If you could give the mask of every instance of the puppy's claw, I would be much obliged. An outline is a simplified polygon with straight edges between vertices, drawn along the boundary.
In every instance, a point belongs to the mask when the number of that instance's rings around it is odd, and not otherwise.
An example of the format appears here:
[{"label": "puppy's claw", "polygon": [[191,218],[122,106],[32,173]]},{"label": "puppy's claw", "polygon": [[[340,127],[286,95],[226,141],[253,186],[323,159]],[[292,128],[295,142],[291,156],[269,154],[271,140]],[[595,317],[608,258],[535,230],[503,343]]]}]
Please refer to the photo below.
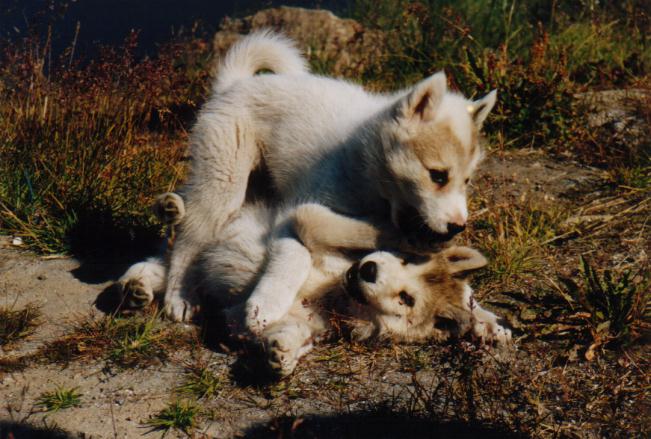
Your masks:
[{"label": "puppy's claw", "polygon": [[176,298],[165,302],[164,312],[167,317],[171,320],[177,322],[189,322],[194,316],[194,314],[198,307],[192,306],[189,302],[185,300],[180,298]]}]

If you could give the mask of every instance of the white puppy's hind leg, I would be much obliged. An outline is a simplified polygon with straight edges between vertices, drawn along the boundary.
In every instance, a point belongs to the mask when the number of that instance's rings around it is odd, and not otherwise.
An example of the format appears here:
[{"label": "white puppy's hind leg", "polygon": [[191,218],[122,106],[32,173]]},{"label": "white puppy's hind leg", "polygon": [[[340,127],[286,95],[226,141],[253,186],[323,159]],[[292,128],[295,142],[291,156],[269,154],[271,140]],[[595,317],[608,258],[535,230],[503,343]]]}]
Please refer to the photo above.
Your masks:
[{"label": "white puppy's hind leg", "polygon": [[166,271],[162,261],[158,258],[150,258],[145,261],[132,265],[122,277],[118,281],[122,297],[123,304],[130,308],[143,308],[152,302],[154,298],[154,294],[163,292],[165,288]]},{"label": "white puppy's hind leg", "polygon": [[219,96],[220,105],[214,103],[215,97],[205,105],[199,115],[192,134],[190,152],[192,160],[183,194],[185,213],[182,220],[178,225],[177,236],[173,251],[170,256],[167,289],[165,293],[165,314],[174,321],[189,321],[200,306],[200,298],[197,292],[187,282],[188,272],[194,264],[201,249],[218,239],[224,226],[241,207],[245,199],[249,176],[260,160],[259,144],[256,140],[253,128],[247,125],[248,115],[234,114],[225,110],[240,108],[240,103],[226,103],[223,96]]},{"label": "white puppy's hind leg", "polygon": [[287,321],[280,321],[271,325],[263,332],[262,337],[267,355],[268,363],[272,370],[282,376],[287,376],[293,372],[300,358],[310,351],[313,346],[311,329],[303,322],[292,320]]},{"label": "white puppy's hind leg", "polygon": [[196,252],[192,245],[181,245],[181,241],[177,240],[173,251],[170,256],[170,266],[167,275],[167,287],[164,298],[164,312],[167,317],[174,321],[181,322],[186,322],[192,319],[194,313],[198,310],[200,299],[196,291],[183,288],[184,281],[192,261],[196,256]]},{"label": "white puppy's hind leg", "polygon": [[312,264],[310,253],[302,244],[293,238],[285,237],[272,242],[270,248],[270,257],[265,272],[246,303],[245,312],[245,323],[248,329],[257,334],[261,333],[265,327],[279,320],[287,314],[295,300],[299,290],[308,277]]}]

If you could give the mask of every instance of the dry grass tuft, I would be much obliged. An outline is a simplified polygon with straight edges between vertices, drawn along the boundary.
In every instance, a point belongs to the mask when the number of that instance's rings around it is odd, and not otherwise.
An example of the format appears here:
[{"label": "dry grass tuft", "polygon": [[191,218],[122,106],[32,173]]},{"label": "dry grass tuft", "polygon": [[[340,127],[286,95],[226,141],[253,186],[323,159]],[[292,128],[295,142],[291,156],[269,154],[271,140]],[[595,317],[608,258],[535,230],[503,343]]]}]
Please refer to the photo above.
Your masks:
[{"label": "dry grass tuft", "polygon": [[104,359],[108,365],[121,369],[139,367],[143,368],[158,362],[167,360],[170,354],[183,347],[192,345],[191,337],[182,333],[180,329],[162,320],[156,311],[148,314],[127,316],[116,316],[110,315],[99,318],[91,317],[75,325],[69,334],[44,346],[34,358],[46,362],[66,364],[72,361]]},{"label": "dry grass tuft", "polygon": [[39,307],[34,304],[27,304],[24,308],[16,310],[9,308],[0,307],[0,344],[4,349],[8,345],[26,337],[32,334],[40,324],[41,313]]},{"label": "dry grass tuft", "polygon": [[544,263],[545,255],[545,248],[565,233],[561,228],[567,214],[562,208],[534,204],[529,201],[519,205],[509,203],[493,206],[472,223],[471,242],[475,242],[479,247],[483,249],[489,260],[489,266],[480,279],[487,284],[504,288],[510,288],[516,283],[521,282],[524,277],[540,270]]}]

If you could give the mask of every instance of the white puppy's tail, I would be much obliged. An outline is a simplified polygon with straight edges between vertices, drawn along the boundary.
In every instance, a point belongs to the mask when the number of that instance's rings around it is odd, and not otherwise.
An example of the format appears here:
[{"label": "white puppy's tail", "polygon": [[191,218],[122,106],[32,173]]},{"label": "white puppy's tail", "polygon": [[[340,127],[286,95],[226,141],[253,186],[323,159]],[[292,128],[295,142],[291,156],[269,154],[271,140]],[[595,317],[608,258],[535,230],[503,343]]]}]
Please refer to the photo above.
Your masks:
[{"label": "white puppy's tail", "polygon": [[250,77],[261,70],[266,69],[278,74],[291,74],[304,73],[308,71],[308,65],[296,47],[293,41],[281,35],[268,30],[264,30],[249,34],[233,45],[228,51],[220,64],[213,87],[214,92],[222,92],[230,87],[239,80]]}]

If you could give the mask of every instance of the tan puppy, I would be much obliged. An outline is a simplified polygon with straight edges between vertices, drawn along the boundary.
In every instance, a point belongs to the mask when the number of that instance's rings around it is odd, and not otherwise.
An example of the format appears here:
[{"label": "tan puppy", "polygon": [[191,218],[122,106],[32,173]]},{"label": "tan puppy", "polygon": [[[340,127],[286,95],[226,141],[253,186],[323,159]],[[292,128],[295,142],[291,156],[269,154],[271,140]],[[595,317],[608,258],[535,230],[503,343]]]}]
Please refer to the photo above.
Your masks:
[{"label": "tan puppy", "polygon": [[[465,275],[486,265],[486,259],[473,249],[453,246],[429,257],[419,257],[419,261],[408,261],[390,252],[371,250],[386,247],[400,247],[391,234],[383,233],[383,228],[364,220],[339,215],[319,204],[305,204],[289,210],[293,215],[279,215],[264,205],[247,205],[224,229],[223,238],[198,256],[189,273],[188,283],[195,285],[198,294],[209,295],[224,308],[231,319],[239,318],[234,327],[241,327],[244,304],[249,297],[265,261],[270,232],[279,218],[288,223],[300,241],[311,251],[312,267],[295,300],[285,315],[268,325],[258,335],[267,348],[271,368],[282,375],[291,374],[300,358],[312,348],[313,341],[329,332],[333,318],[346,321],[351,327],[353,336],[359,340],[375,337],[385,337],[400,341],[445,340],[451,335],[463,335],[469,331],[487,341],[508,342],[511,333],[497,323],[497,317],[475,304]],[[161,260],[152,259],[132,266],[119,281],[127,303],[143,305],[153,300],[154,293],[163,292],[166,266]],[[175,194],[167,194],[159,198],[159,203],[165,204],[166,212],[183,212],[182,199]],[[360,260],[351,253],[356,250],[373,251]],[[170,222],[175,224],[178,219],[173,214]]]}]

